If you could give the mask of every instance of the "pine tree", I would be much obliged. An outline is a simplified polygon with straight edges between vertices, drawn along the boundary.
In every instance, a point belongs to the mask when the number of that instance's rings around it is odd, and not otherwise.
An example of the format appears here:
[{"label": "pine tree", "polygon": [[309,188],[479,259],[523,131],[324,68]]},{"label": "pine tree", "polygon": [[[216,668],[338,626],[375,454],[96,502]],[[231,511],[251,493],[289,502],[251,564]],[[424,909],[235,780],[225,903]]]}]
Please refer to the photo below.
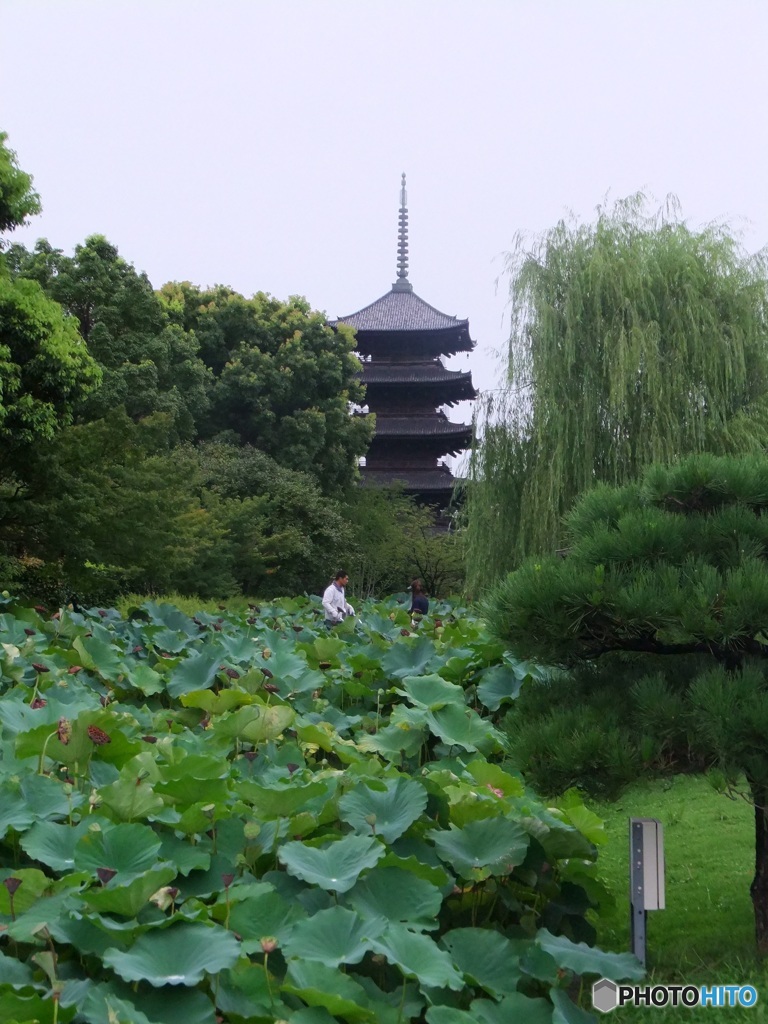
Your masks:
[{"label": "pine tree", "polygon": [[[566,668],[631,654],[634,669],[623,674],[620,662],[614,677],[614,703],[627,709],[640,698],[631,685],[638,656],[645,656],[653,676],[642,685],[645,703],[680,707],[688,741],[700,765],[717,765],[731,785],[745,777],[754,804],[756,869],[751,888],[759,952],[768,953],[768,612],[768,456],[723,457],[692,456],[671,467],[651,466],[640,483],[617,487],[601,485],[583,497],[566,520],[567,553],[529,559],[496,588],[487,606],[489,627],[516,656]],[[587,694],[574,691],[570,704],[587,722],[595,717]],[[655,726],[657,733],[667,727],[661,716]]]}]

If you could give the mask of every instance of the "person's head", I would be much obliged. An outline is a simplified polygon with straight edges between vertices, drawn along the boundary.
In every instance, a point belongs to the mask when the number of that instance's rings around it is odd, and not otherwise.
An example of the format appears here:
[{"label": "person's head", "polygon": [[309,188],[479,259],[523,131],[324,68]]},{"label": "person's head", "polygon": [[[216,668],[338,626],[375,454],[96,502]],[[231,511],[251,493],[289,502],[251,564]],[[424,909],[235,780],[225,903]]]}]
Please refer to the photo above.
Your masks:
[{"label": "person's head", "polygon": [[339,570],[335,575],[334,580],[338,585],[344,587],[347,585],[349,577],[345,570]]},{"label": "person's head", "polygon": [[417,578],[412,581],[410,588],[412,594],[423,594],[424,590],[422,580],[419,578]]}]

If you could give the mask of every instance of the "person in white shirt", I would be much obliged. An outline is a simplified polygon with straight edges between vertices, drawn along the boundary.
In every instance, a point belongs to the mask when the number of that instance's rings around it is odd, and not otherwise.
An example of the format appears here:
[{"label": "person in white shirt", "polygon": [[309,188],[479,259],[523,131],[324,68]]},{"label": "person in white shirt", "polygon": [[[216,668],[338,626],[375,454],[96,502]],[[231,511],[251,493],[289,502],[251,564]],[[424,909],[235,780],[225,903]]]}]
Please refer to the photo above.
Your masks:
[{"label": "person in white shirt", "polygon": [[328,627],[337,626],[345,617],[356,614],[353,606],[346,601],[345,588],[348,582],[348,574],[341,569],[336,575],[334,579],[324,592],[322,602],[325,613],[325,622]]}]

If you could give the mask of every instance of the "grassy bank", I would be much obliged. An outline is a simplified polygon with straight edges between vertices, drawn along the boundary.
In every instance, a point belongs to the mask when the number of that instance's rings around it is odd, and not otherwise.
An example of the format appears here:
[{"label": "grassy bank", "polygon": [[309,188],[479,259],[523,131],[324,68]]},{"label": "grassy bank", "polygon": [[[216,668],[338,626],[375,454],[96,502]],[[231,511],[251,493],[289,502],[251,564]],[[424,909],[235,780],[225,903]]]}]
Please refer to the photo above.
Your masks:
[{"label": "grassy bank", "polygon": [[[599,854],[604,876],[616,898],[616,905],[599,923],[598,945],[616,951],[629,949],[628,817],[657,817],[664,826],[666,865],[666,910],[648,914],[648,965],[652,981],[659,983],[723,984],[749,981],[758,989],[760,1000],[754,1009],[722,1009],[723,1019],[732,1024],[743,1021],[768,1021],[768,968],[755,958],[753,915],[749,889],[754,863],[753,811],[745,800],[732,800],[714,791],[705,779],[680,776],[671,780],[637,783],[617,803],[592,806],[606,822],[607,841]],[[712,1020],[712,1010],[679,1008],[662,1009],[630,1008],[615,1012],[604,1019],[614,1021],[647,1019],[659,1022],[678,1020]]]}]

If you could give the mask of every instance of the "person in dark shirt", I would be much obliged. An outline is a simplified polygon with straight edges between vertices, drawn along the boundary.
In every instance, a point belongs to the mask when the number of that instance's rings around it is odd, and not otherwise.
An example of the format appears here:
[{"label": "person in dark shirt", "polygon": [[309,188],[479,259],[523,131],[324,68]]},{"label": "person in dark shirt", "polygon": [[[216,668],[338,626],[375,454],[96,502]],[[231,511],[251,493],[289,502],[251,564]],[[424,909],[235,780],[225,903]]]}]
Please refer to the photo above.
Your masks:
[{"label": "person in dark shirt", "polygon": [[421,579],[417,578],[413,580],[410,588],[412,597],[410,612],[411,616],[415,613],[422,615],[428,614],[429,604],[428,599],[424,591]]}]

